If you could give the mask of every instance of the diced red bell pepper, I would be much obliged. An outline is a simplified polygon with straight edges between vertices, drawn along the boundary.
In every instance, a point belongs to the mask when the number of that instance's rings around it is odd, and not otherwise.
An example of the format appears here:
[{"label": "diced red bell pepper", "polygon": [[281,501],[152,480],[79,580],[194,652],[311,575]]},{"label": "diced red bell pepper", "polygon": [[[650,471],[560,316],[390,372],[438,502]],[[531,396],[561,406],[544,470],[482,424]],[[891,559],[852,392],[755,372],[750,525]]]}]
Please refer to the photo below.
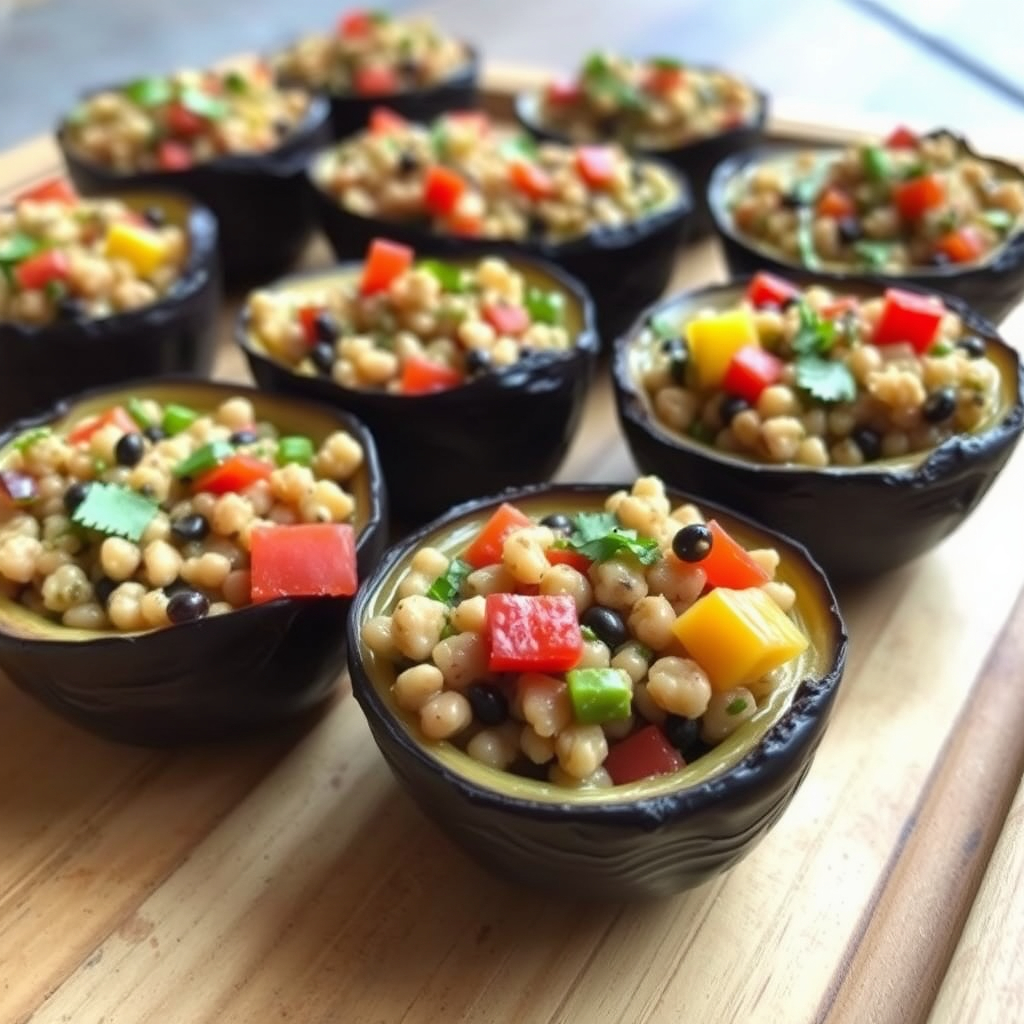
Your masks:
[{"label": "diced red bell pepper", "polygon": [[712,536],[712,543],[708,554],[696,564],[706,573],[706,586],[710,588],[721,587],[738,590],[760,586],[769,581],[770,576],[730,534],[713,519],[709,519],[706,524]]},{"label": "diced red bell pepper", "polygon": [[586,576],[593,562],[580,553],[569,549],[557,548],[550,548],[545,551],[545,555],[550,565],[567,565],[575,569],[582,574]]},{"label": "diced red bell pepper", "polygon": [[237,453],[201,475],[194,482],[192,488],[195,493],[203,492],[217,494],[235,493],[243,491],[253,484],[269,478],[274,468],[270,463],[246,453]]},{"label": "diced red bell pepper", "polygon": [[340,36],[348,38],[357,38],[366,36],[372,31],[374,20],[372,14],[364,10],[356,9],[345,13],[339,20],[337,26],[337,31]]},{"label": "diced red bell pepper", "polygon": [[407,270],[413,264],[414,250],[408,246],[377,237],[371,242],[364,265],[360,288],[362,295],[370,295],[386,290],[394,280]]},{"label": "diced red bell pepper", "polygon": [[872,339],[873,343],[880,346],[893,344],[908,343],[919,353],[927,351],[933,343],[940,323],[945,311],[944,307],[927,296],[897,289],[887,289],[882,310]]},{"label": "diced red bell pepper", "polygon": [[403,363],[400,385],[401,392],[406,395],[425,395],[450,389],[461,385],[464,379],[458,370],[433,360],[416,356],[410,356]]},{"label": "diced red bell pepper", "polygon": [[824,319],[833,320],[841,316],[845,313],[857,307],[858,303],[858,299],[854,296],[838,296],[829,302],[821,306],[818,311],[819,315]]},{"label": "diced red bell pepper", "polygon": [[170,132],[179,139],[192,139],[204,133],[208,125],[207,119],[187,108],[179,102],[174,102],[167,108],[167,126]]},{"label": "diced red bell pepper", "polygon": [[251,533],[250,553],[251,563],[251,601],[256,604],[282,597],[323,596],[351,596],[356,592],[358,581],[354,530],[350,524],[318,523],[269,526],[255,529]]},{"label": "diced red bell pepper", "polygon": [[157,163],[161,169],[173,171],[186,169],[192,166],[192,157],[189,148],[168,138],[160,142],[157,151]]},{"label": "diced red bell pepper", "polygon": [[370,112],[368,126],[372,134],[390,134],[404,130],[409,122],[399,114],[387,107],[377,106]]},{"label": "diced red bell pepper", "polygon": [[652,66],[644,72],[644,88],[650,92],[660,95],[670,92],[675,89],[686,80],[686,70],[680,67]]},{"label": "diced red bell pepper", "polygon": [[846,191],[834,186],[829,186],[821,195],[816,205],[816,212],[822,216],[829,216],[837,220],[856,215],[856,205],[852,197]]},{"label": "diced red bell pepper", "polygon": [[521,334],[530,326],[530,317],[525,307],[503,303],[492,303],[483,306],[482,311],[483,317],[494,329],[500,335],[516,336]]},{"label": "diced red bell pepper", "polygon": [[26,258],[14,267],[14,278],[20,288],[26,290],[41,289],[51,282],[66,280],[71,269],[67,254],[57,249],[48,249]]},{"label": "diced red bell pepper", "polygon": [[976,260],[982,256],[985,250],[985,244],[979,232],[969,224],[942,235],[935,243],[936,251],[943,253],[954,263],[967,263]]},{"label": "diced red bell pepper", "polygon": [[313,346],[318,342],[317,319],[323,311],[323,307],[315,306],[303,306],[298,309],[297,314],[303,333],[305,339],[308,345]]},{"label": "diced red bell pepper", "polygon": [[543,169],[532,163],[525,160],[515,160],[509,166],[509,178],[513,185],[525,195],[533,199],[542,199],[551,195],[555,189],[551,178]]},{"label": "diced red bell pepper", "polygon": [[898,185],[893,191],[893,199],[902,217],[907,220],[916,220],[930,210],[941,206],[945,199],[945,188],[941,179],[936,174],[926,174]]},{"label": "diced red bell pepper", "polygon": [[396,92],[399,84],[395,73],[391,68],[380,66],[368,66],[356,70],[353,77],[353,84],[355,92],[362,96],[386,95]]},{"label": "diced red bell pepper", "polygon": [[430,212],[444,216],[452,213],[460,199],[467,189],[466,181],[456,172],[446,167],[434,165],[427,171],[424,182],[424,203]]},{"label": "diced red bell pepper", "polygon": [[740,396],[752,404],[756,403],[764,389],[780,380],[782,376],[784,366],[783,361],[773,354],[758,346],[748,345],[738,350],[731,359],[722,382],[723,389],[730,394]]},{"label": "diced red bell pepper", "polygon": [[483,232],[483,221],[480,216],[456,210],[453,214],[448,217],[445,222],[447,230],[452,234],[468,237],[477,237]]},{"label": "diced red bell pepper", "polygon": [[604,767],[615,785],[623,785],[647,778],[674,773],[685,767],[685,762],[681,755],[669,742],[657,725],[649,725],[611,746],[604,762]]},{"label": "diced red bell pepper", "polygon": [[101,428],[110,425],[116,426],[124,433],[137,433],[139,429],[137,424],[124,407],[117,405],[101,414],[89,418],[80,423],[67,435],[67,439],[70,444],[75,445],[86,443]]},{"label": "diced red bell pepper", "polygon": [[56,202],[70,204],[77,202],[78,197],[70,183],[64,177],[54,177],[30,188],[15,197],[15,203],[27,200],[41,202]]},{"label": "diced red bell pepper", "polygon": [[577,170],[582,179],[589,185],[596,188],[604,188],[614,180],[615,164],[613,151],[609,147],[592,145],[593,146],[579,146],[576,151],[576,164]]},{"label": "diced red bell pepper", "polygon": [[494,592],[486,597],[486,632],[489,650],[489,670],[493,672],[561,672],[574,667],[582,656],[583,642],[575,600],[569,595],[526,595]]},{"label": "diced red bell pepper", "polygon": [[889,149],[915,148],[918,142],[918,135],[906,126],[900,125],[893,129],[885,140],[884,145]]},{"label": "diced red bell pepper", "polygon": [[756,308],[767,306],[782,306],[788,301],[799,296],[799,289],[795,285],[776,275],[762,271],[755,274],[748,285],[746,293],[747,300]]},{"label": "diced red bell pepper", "polygon": [[546,87],[545,94],[548,101],[554,105],[570,105],[576,102],[582,95],[582,90],[579,82],[573,79],[562,79],[552,80]]},{"label": "diced red bell pepper", "polygon": [[513,531],[532,525],[532,520],[516,507],[508,503],[503,503],[492,515],[463,554],[463,559],[476,569],[501,562],[504,542]]}]

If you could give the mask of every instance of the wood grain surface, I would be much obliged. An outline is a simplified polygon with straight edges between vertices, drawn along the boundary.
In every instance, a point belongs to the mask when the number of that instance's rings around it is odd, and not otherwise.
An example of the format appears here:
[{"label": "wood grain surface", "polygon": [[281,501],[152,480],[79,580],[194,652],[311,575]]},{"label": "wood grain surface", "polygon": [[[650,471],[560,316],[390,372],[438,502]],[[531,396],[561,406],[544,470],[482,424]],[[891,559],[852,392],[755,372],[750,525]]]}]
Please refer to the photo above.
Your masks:
[{"label": "wood grain surface", "polygon": [[[1016,960],[1021,937],[1024,795],[1010,808],[1024,762],[1024,604],[1024,533],[1019,527],[1024,455],[1018,452],[969,522],[935,552],[885,577],[839,591],[851,636],[850,660],[834,718],[809,775],[783,819],[744,862],[699,889],[659,903],[622,906],[558,902],[506,884],[475,866],[427,822],[390,776],[344,683],[327,711],[303,729],[240,744],[171,752],[112,745],[66,725],[4,682],[0,690],[0,1021],[39,1024],[232,1024],[236,1022],[568,1022],[901,1024],[1019,1020],[1024,976]],[[560,479],[625,481],[635,472],[617,428],[610,386],[599,382]],[[0,192],[55,166],[53,149],[41,141],[0,158]],[[724,277],[716,245],[710,241],[681,253],[675,286]],[[226,332],[218,376],[247,379]],[[1024,311],[1005,324],[1012,339],[1024,328]],[[326,249],[316,246],[309,262],[327,262]]]}]

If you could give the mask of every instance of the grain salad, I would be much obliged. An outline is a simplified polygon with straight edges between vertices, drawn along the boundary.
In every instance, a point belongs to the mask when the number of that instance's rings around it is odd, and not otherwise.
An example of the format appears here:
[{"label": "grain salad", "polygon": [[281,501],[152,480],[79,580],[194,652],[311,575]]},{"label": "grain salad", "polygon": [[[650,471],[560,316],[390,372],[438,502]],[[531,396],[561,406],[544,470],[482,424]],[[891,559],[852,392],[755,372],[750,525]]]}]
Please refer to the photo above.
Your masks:
[{"label": "grain salad", "polygon": [[902,127],[881,142],[851,146],[833,153],[807,152],[768,159],[748,167],[730,193],[729,206],[735,228],[753,244],[782,259],[809,268],[860,269],[893,274],[915,268],[973,264],[989,259],[1024,224],[1024,180],[1019,171],[968,152],[961,140],[945,132],[919,136]]},{"label": "grain salad", "polygon": [[646,477],[609,496],[602,510],[581,512],[569,507],[536,519],[508,502],[497,507],[454,558],[432,546],[416,551],[398,585],[392,609],[363,623],[362,642],[390,671],[392,700],[424,742],[451,741],[473,758],[491,767],[569,787],[606,787],[677,772],[755,717],[809,641],[790,614],[797,598],[791,585],[775,577],[781,557],[773,548],[746,551],[716,519],[706,520],[692,503],[673,508],[659,478]]},{"label": "grain salad", "polygon": [[410,123],[384,108],[376,110],[367,129],[334,147],[315,166],[314,175],[318,185],[351,214],[426,227],[435,232],[473,237],[560,242],[637,223],[679,201],[679,185],[659,164],[631,159],[619,146],[569,146],[535,143],[528,137],[497,127],[479,112],[448,113],[429,126]]},{"label": "grain salad", "polygon": [[751,280],[743,296],[727,307],[695,309],[680,317],[668,310],[650,319],[637,339],[644,356],[639,376],[660,425],[731,454],[769,463],[850,467],[927,451],[956,434],[976,431],[992,420],[1000,399],[1000,370],[986,354],[986,345],[940,297],[893,288],[871,297],[845,295],[817,285],[802,288],[774,275],[760,273]]},{"label": "grain salad", "polygon": [[258,420],[251,400],[235,395],[206,412],[181,404],[133,398],[83,418],[59,432],[40,426],[12,439],[0,457],[0,595],[54,622],[79,629],[130,632],[189,622],[281,596],[351,595],[355,588],[354,498],[348,487],[363,463],[363,448],[353,436],[339,430],[320,440],[280,432],[274,425]]},{"label": "grain salad", "polygon": [[155,206],[141,213],[116,199],[81,199],[61,179],[46,182],[21,196],[10,207],[0,208],[0,321],[36,326],[103,318],[151,305],[172,291],[188,259],[188,245],[184,229],[166,221],[163,211]]}]

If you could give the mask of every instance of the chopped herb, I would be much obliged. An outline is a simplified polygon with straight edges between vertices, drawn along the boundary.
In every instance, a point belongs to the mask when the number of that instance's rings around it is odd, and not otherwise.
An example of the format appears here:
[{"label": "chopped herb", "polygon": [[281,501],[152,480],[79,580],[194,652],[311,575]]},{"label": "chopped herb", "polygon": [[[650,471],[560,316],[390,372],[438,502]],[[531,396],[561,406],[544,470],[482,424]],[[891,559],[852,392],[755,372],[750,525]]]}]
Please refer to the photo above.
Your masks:
[{"label": "chopped herb", "polygon": [[1007,210],[999,209],[990,209],[984,211],[981,215],[983,220],[992,228],[1002,236],[1006,235],[1015,222],[1017,218]]},{"label": "chopped herb", "polygon": [[630,645],[637,653],[641,657],[649,663],[654,660],[654,653],[652,649],[643,644],[638,641],[632,641]]},{"label": "chopped herb", "polygon": [[34,444],[46,437],[50,437],[51,431],[49,427],[37,427],[29,430],[22,434],[14,440],[13,447],[19,452],[23,454],[27,452]]},{"label": "chopped herb", "polygon": [[886,181],[890,176],[890,167],[887,152],[880,146],[866,146],[861,151],[861,157],[862,167],[867,180],[875,183]]},{"label": "chopped herb", "polygon": [[110,467],[106,460],[96,455],[92,460],[93,472],[98,476],[105,472]]},{"label": "chopped herb", "polygon": [[30,235],[21,232],[17,232],[0,242],[0,264],[16,264],[40,251],[43,247],[42,243]]},{"label": "chopped herb", "polygon": [[809,269],[819,269],[820,263],[814,242],[813,229],[813,210],[810,205],[800,206],[797,218],[797,242],[800,259],[803,266]]},{"label": "chopped herb", "polygon": [[441,632],[440,637],[441,640],[447,639],[453,636],[457,635],[458,631],[450,620],[446,620]]},{"label": "chopped herb", "polygon": [[586,642],[592,642],[599,641],[599,637],[591,627],[584,625],[580,626],[581,635]]},{"label": "chopped herb", "polygon": [[44,287],[44,292],[47,298],[54,303],[58,302],[68,294],[67,286],[61,281],[57,280],[47,281]]},{"label": "chopped herb", "polygon": [[872,269],[881,269],[888,263],[892,250],[892,243],[864,240],[859,240],[853,246],[855,252],[864,264]]},{"label": "chopped herb", "polygon": [[531,161],[536,158],[538,151],[537,143],[531,136],[521,133],[502,140],[499,149],[501,155],[507,159],[524,158]]},{"label": "chopped herb", "polygon": [[827,353],[834,345],[836,334],[836,326],[834,322],[821,317],[804,301],[800,301],[798,305],[799,325],[791,344],[793,351],[800,355]]},{"label": "chopped herb", "polygon": [[193,478],[199,474],[213,468],[233,453],[234,448],[227,440],[217,440],[203,445],[177,464],[172,471],[177,478]]},{"label": "chopped herb", "polygon": [[928,165],[924,160],[918,159],[903,169],[901,176],[902,180],[910,180],[922,176],[928,172]]},{"label": "chopped herb", "polygon": [[606,95],[613,99],[617,105],[625,108],[638,109],[644,107],[644,100],[634,86],[617,75],[613,68],[602,53],[593,53],[588,57],[583,66],[581,80],[585,90],[593,94]]},{"label": "chopped herb", "polygon": [[161,426],[166,434],[173,436],[185,430],[197,419],[199,414],[190,408],[174,403],[169,403],[164,410]]},{"label": "chopped herb", "polygon": [[122,93],[129,99],[140,106],[147,107],[155,107],[169,102],[173,97],[174,90],[171,81],[166,77],[153,76],[134,81],[123,88]]},{"label": "chopped herb", "polygon": [[444,157],[447,149],[447,126],[443,118],[435,121],[431,126],[429,130],[430,143],[432,151],[439,158]]},{"label": "chopped herb", "polygon": [[137,492],[120,485],[95,481],[89,488],[85,497],[72,513],[71,518],[74,523],[110,536],[118,536],[137,543],[159,510],[158,505]]},{"label": "chopped herb", "polygon": [[201,90],[193,88],[182,89],[180,100],[183,107],[195,115],[214,121],[224,119],[228,113],[228,105],[221,100]]},{"label": "chopped herb", "polygon": [[649,318],[647,322],[648,329],[660,340],[673,340],[680,337],[680,327],[678,321],[666,313],[660,313]]},{"label": "chopped herb", "polygon": [[524,305],[532,321],[543,324],[556,325],[563,323],[565,308],[565,301],[562,293],[555,291],[545,291],[536,287],[529,287],[525,295]]},{"label": "chopped herb", "polygon": [[426,594],[428,598],[450,605],[455,603],[460,595],[461,587],[467,576],[473,571],[473,567],[467,562],[456,557],[450,563],[446,573],[434,580]]},{"label": "chopped herb", "polygon": [[635,530],[622,528],[613,513],[580,513],[573,518],[573,530],[567,538],[557,541],[555,546],[572,550],[595,562],[606,561],[623,552],[630,554],[644,565],[654,564],[662,556],[656,539],[638,537]]},{"label": "chopped herb", "polygon": [[951,232],[957,228],[959,220],[959,216],[956,208],[948,208],[936,221],[936,227],[943,232]]},{"label": "chopped herb", "polygon": [[230,92],[236,94],[243,94],[248,91],[249,83],[245,76],[235,70],[231,70],[223,78],[225,88]]},{"label": "chopped herb", "polygon": [[313,441],[309,438],[304,436],[287,436],[279,439],[276,457],[277,466],[282,466],[293,463],[305,466],[311,466],[315,452]]},{"label": "chopped herb", "polygon": [[747,708],[747,703],[746,699],[737,697],[727,705],[725,710],[728,715],[733,716],[740,714]]},{"label": "chopped herb", "polygon": [[845,363],[824,359],[815,355],[804,355],[797,359],[795,365],[797,386],[805,391],[812,397],[827,403],[851,401],[856,397],[856,381]]},{"label": "chopped herb", "polygon": [[417,262],[416,269],[424,271],[436,278],[441,285],[443,292],[462,293],[467,291],[463,269],[453,264],[438,259],[426,259]]},{"label": "chopped herb", "polygon": [[126,405],[127,412],[139,427],[144,430],[154,425],[151,419],[146,413],[144,409],[143,402],[139,399],[134,397],[129,399]]},{"label": "chopped herb", "polygon": [[951,355],[955,350],[954,344],[944,340],[935,343],[928,351],[928,356],[939,357]]}]

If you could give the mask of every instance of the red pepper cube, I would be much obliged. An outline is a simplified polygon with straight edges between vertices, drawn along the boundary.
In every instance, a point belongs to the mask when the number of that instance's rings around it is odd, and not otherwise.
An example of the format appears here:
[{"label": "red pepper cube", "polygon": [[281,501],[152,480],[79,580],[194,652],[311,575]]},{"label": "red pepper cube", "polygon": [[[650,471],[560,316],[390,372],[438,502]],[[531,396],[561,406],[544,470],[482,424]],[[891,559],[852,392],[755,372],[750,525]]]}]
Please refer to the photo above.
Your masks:
[{"label": "red pepper cube", "polygon": [[500,562],[502,558],[504,542],[513,531],[533,524],[531,519],[517,508],[509,503],[503,503],[492,515],[463,554],[463,559],[475,568],[480,568]]},{"label": "red pepper cube", "polygon": [[886,289],[884,304],[872,340],[875,345],[881,346],[904,343],[909,343],[917,353],[923,353],[931,347],[945,311],[941,303],[928,296],[896,289]]},{"label": "red pepper cube", "polygon": [[893,200],[904,220],[917,220],[930,210],[941,206],[946,198],[945,186],[940,178],[933,174],[926,174],[897,185],[893,191]]},{"label": "red pepper cube", "polygon": [[500,335],[517,336],[523,333],[530,325],[530,316],[526,309],[521,306],[508,304],[503,303],[490,303],[482,307],[483,317],[494,329]]},{"label": "red pepper cube", "polygon": [[68,434],[67,439],[70,444],[75,445],[88,443],[93,435],[101,428],[112,424],[125,434],[138,432],[138,426],[124,407],[117,405],[98,415],[88,418],[80,423]]},{"label": "red pepper cube", "polygon": [[489,670],[495,672],[563,672],[575,666],[582,655],[583,641],[575,602],[570,595],[529,595],[497,593],[486,597],[486,631],[490,653]]},{"label": "red pepper cube", "polygon": [[78,198],[71,184],[64,177],[54,177],[46,180],[22,192],[16,196],[14,202],[19,203],[24,200],[29,200],[39,202],[55,202],[67,204],[76,203]]},{"label": "red pepper cube", "polygon": [[747,286],[746,299],[756,308],[767,306],[783,306],[788,300],[796,298],[799,294],[799,289],[794,285],[779,276],[762,271],[755,274]]},{"label": "red pepper cube", "polygon": [[369,129],[372,134],[392,134],[403,130],[407,127],[409,122],[394,110],[384,106],[378,106],[371,111],[369,119]]},{"label": "red pepper cube", "polygon": [[467,188],[466,182],[458,173],[442,166],[434,165],[429,168],[424,178],[424,204],[433,214],[446,215],[453,213],[457,204]]},{"label": "red pepper cube", "polygon": [[191,152],[187,146],[169,139],[165,139],[159,144],[157,152],[157,163],[162,170],[183,170],[192,166],[192,159]]},{"label": "red pepper cube", "polygon": [[722,384],[723,389],[730,394],[739,396],[754,405],[765,388],[778,382],[782,376],[784,364],[778,357],[758,346],[747,345],[738,350],[733,356],[726,371]]},{"label": "red pepper cube", "polygon": [[352,596],[356,591],[358,582],[354,530],[350,524],[310,523],[272,526],[254,529],[251,534],[251,599],[255,604],[287,596]]},{"label": "red pepper cube", "polygon": [[615,785],[623,785],[646,778],[675,773],[685,766],[685,761],[657,726],[651,724],[610,747],[604,766]]},{"label": "red pepper cube", "polygon": [[237,453],[204,473],[193,482],[192,489],[194,493],[206,492],[220,495],[230,493],[239,493],[253,484],[270,478],[274,467],[266,461],[245,453]]},{"label": "red pepper cube", "polygon": [[19,287],[26,290],[41,289],[51,282],[66,280],[70,272],[70,262],[66,253],[58,249],[47,249],[25,259],[14,267],[14,278]]},{"label": "red pepper cube", "polygon": [[583,575],[587,574],[592,565],[592,561],[582,554],[567,548],[550,548],[545,551],[546,558],[551,565],[567,565],[575,569]]},{"label": "red pepper cube", "polygon": [[381,238],[376,238],[371,241],[365,261],[360,286],[361,295],[370,295],[386,290],[394,280],[411,267],[414,259],[414,252],[411,247]]},{"label": "red pepper cube", "polygon": [[447,390],[462,385],[464,378],[459,371],[442,363],[422,357],[410,356],[403,363],[400,385],[401,393],[407,395],[425,395]]},{"label": "red pepper cube", "polygon": [[597,145],[583,145],[576,148],[576,167],[580,176],[589,186],[597,188],[604,188],[613,181],[615,172],[615,160],[613,151],[609,147]]},{"label": "red pepper cube", "polygon": [[514,160],[509,167],[509,176],[511,183],[521,192],[532,199],[542,199],[551,195],[554,190],[554,185],[550,175],[540,167],[533,163],[523,160]]},{"label": "red pepper cube", "polygon": [[375,96],[392,94],[397,91],[399,83],[394,71],[388,67],[378,66],[367,66],[356,70],[353,77],[353,84],[355,92],[361,96]]},{"label": "red pepper cube", "polygon": [[916,133],[906,126],[900,125],[893,129],[885,140],[885,146],[890,149],[911,148],[917,147],[918,139]]},{"label": "red pepper cube", "polygon": [[770,580],[770,576],[731,535],[712,518],[706,524],[712,538],[711,547],[706,556],[694,565],[705,571],[707,588],[720,587],[739,590],[751,587],[759,587]]}]

